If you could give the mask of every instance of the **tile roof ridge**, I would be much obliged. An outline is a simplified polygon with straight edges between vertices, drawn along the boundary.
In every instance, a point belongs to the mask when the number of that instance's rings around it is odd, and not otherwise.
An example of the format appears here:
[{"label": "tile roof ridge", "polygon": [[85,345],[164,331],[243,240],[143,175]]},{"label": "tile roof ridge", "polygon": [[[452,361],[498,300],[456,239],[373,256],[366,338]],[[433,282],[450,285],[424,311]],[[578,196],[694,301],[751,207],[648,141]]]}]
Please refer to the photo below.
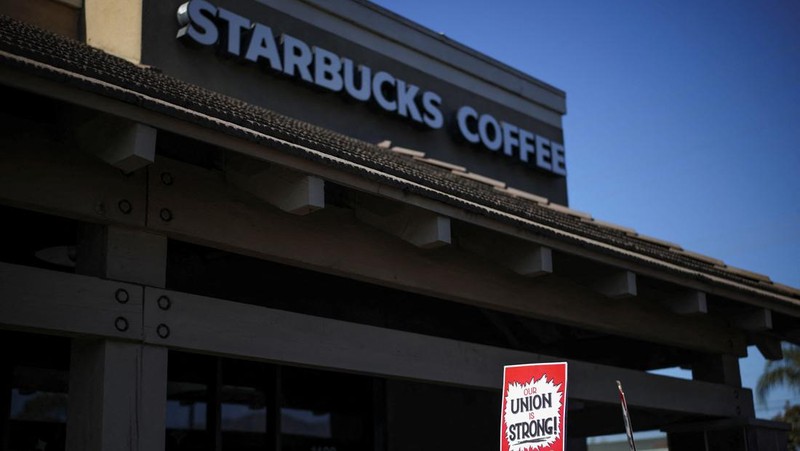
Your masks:
[{"label": "tile roof ridge", "polygon": [[582,218],[583,222],[592,223],[599,226],[619,231],[624,233],[629,236],[635,237],[639,235],[638,234],[635,229],[617,224],[615,223],[602,220],[593,217],[591,218]]},{"label": "tile roof ridge", "polygon": [[440,160],[431,158],[423,157],[414,157],[415,160],[423,162],[431,165],[438,166],[452,171],[456,171],[467,172],[465,167],[453,164]]},{"label": "tile roof ridge", "polygon": [[768,285],[772,288],[780,290],[789,295],[800,298],[800,288],[795,287],[784,284],[777,282],[772,281],[768,282],[760,282],[761,284]]},{"label": "tile roof ridge", "polygon": [[451,172],[455,175],[476,181],[493,187],[499,189],[505,188],[507,186],[505,182],[475,173],[469,172],[463,170],[453,169]]},{"label": "tile roof ridge", "polygon": [[502,181],[488,177],[483,175],[468,171],[466,167],[451,163],[441,160],[427,157],[425,152],[400,146],[391,146],[391,141],[382,141],[377,146],[391,151],[412,157],[413,160],[417,161],[448,170],[454,175],[472,180],[501,189],[506,187],[506,183]]},{"label": "tile roof ridge", "polygon": [[673,242],[662,239],[639,233],[635,232],[628,235],[646,241],[660,246],[665,247],[670,250],[679,251],[684,249],[681,246]]},{"label": "tile roof ridge", "polygon": [[584,219],[590,219],[593,217],[588,213],[570,208],[570,207],[550,202],[545,207],[576,217]]},{"label": "tile roof ridge", "polygon": [[744,277],[766,283],[772,284],[770,277],[756,272],[732,266],[726,264],[725,267],[719,269],[723,269],[727,271],[738,275]]},{"label": "tile roof ridge", "polygon": [[379,147],[383,148],[387,148],[392,151],[401,154],[417,158],[424,158],[426,153],[417,150],[406,148],[398,146],[387,147],[383,147],[379,145]]},{"label": "tile roof ridge", "polygon": [[706,264],[709,264],[720,269],[726,268],[726,264],[721,260],[707,256],[703,254],[683,249],[677,250],[677,249],[673,251],[680,254]]},{"label": "tile roof ridge", "polygon": [[550,202],[548,198],[515,188],[508,186],[502,189],[496,188],[499,191],[516,198],[520,198],[528,200],[544,205],[548,204]]}]

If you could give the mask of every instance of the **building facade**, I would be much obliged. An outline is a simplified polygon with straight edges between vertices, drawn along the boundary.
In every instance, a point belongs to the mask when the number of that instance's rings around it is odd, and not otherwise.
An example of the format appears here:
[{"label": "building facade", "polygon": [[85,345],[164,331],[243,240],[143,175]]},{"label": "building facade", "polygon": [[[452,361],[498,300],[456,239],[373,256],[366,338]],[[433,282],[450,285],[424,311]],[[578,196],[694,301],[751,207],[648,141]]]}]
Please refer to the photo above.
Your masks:
[{"label": "building facade", "polygon": [[[22,2],[0,0],[0,89],[3,98],[0,155],[0,204],[5,232],[0,250],[0,333],[4,355],[0,369],[0,437],[6,450],[375,450],[492,449],[499,444],[503,365],[553,361],[569,362],[566,438],[569,450],[586,450],[586,437],[624,432],[615,380],[624,382],[634,427],[667,431],[669,450],[785,450],[787,425],[755,419],[752,391],[741,387],[738,362],[752,344],[768,359],[781,359],[781,343],[800,339],[800,290],[567,207],[568,154],[562,128],[566,93],[363,0],[328,2],[320,0],[41,0]],[[677,380],[647,372],[677,366],[692,369],[693,380]]]}]

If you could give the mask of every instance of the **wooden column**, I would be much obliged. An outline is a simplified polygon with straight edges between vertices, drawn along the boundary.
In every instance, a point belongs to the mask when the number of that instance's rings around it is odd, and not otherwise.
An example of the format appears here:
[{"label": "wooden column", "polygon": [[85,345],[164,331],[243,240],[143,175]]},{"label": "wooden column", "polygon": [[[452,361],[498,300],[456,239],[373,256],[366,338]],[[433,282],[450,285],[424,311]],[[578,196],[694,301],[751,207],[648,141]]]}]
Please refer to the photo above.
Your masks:
[{"label": "wooden column", "polygon": [[164,450],[164,410],[166,402],[166,374],[167,350],[163,348],[105,339],[74,339],[71,352],[69,394],[69,408],[67,426],[67,450],[103,451],[116,450]]},{"label": "wooden column", "polygon": [[[69,388],[69,410],[67,426],[67,451],[123,450],[158,451],[164,449],[167,369],[167,351],[165,347],[143,344],[139,335],[128,341],[90,337],[73,339],[72,347]],[[164,237],[134,230],[111,226],[87,225],[79,232],[78,255],[76,272],[101,278],[159,287],[165,285],[166,253],[166,241]],[[132,299],[136,296],[144,297],[139,291],[115,296],[108,302],[123,304],[134,301],[143,306],[143,299]],[[116,327],[126,327],[125,321]]]},{"label": "wooden column", "polygon": [[708,451],[720,449],[744,451],[768,450],[775,451],[786,449],[788,425],[781,423],[756,419],[752,396],[749,392],[740,390],[742,383],[739,367],[739,358],[727,355],[710,355],[696,361],[692,366],[692,376],[693,380],[723,384],[736,388],[736,398],[741,397],[736,408],[736,418],[683,425],[666,430],[670,449],[678,449],[690,451]]},{"label": "wooden column", "polygon": [[739,401],[736,408],[736,416],[743,418],[755,418],[755,408],[751,392],[739,390],[742,386],[739,362],[738,357],[727,355],[711,355],[697,360],[692,365],[692,379],[700,381],[709,382],[727,385],[737,389],[736,396]]},{"label": "wooden column", "polygon": [[692,366],[692,379],[699,380],[707,382],[720,383],[737,387],[741,387],[741,377],[738,357],[726,355],[713,355],[695,361]]}]

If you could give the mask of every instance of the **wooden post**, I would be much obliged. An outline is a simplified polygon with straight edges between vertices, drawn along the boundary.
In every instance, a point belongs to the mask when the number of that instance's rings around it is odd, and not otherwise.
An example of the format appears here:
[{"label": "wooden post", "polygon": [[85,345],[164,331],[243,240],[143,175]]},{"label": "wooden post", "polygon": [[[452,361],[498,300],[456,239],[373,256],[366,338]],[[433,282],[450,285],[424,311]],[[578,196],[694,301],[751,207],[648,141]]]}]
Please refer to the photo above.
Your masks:
[{"label": "wooden post", "polygon": [[726,355],[714,355],[699,359],[692,364],[692,378],[695,380],[724,384],[736,387],[742,387],[738,357]]},{"label": "wooden post", "polygon": [[166,401],[166,349],[133,343],[102,339],[74,339],[71,352],[69,394],[70,400],[67,424],[67,451],[149,450],[164,450],[164,408]]},{"label": "wooden post", "polygon": [[[67,451],[105,451],[112,450],[163,451],[165,442],[166,389],[167,377],[167,348],[144,344],[140,341],[123,341],[88,337],[73,339],[71,357],[69,389],[69,412],[67,424]],[[88,225],[82,228],[79,238],[76,272],[97,277],[160,287],[165,285],[166,253],[166,241],[164,237],[143,232],[111,226]],[[108,301],[121,303],[132,301],[126,296]],[[138,302],[143,305],[143,295],[139,294]],[[129,338],[141,340],[142,336]]]},{"label": "wooden post", "polygon": [[[712,355],[699,359],[692,364],[692,379],[700,381],[727,385],[741,390],[742,384],[738,357],[727,355]],[[736,396],[740,398],[736,410],[736,416],[754,418],[755,416],[755,409],[751,391],[740,391]]]}]

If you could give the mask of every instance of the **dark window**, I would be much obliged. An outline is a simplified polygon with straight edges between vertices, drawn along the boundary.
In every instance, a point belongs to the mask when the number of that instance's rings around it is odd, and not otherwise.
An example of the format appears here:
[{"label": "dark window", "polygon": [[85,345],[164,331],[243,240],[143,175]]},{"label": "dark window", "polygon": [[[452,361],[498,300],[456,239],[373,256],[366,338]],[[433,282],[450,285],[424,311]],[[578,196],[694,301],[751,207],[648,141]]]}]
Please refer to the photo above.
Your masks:
[{"label": "dark window", "polygon": [[0,430],[9,450],[42,450],[49,451],[64,450],[65,444],[68,397],[70,340],[66,339],[32,334],[0,331],[0,340],[5,345],[7,357],[0,367],[3,373],[0,377],[3,387],[2,401],[4,414],[0,418]]},{"label": "dark window", "polygon": [[281,373],[282,390],[281,417],[281,445],[283,451],[324,451],[373,450],[373,379],[346,374],[296,368],[282,368]]},{"label": "dark window", "polygon": [[373,413],[375,380],[369,377],[176,352],[170,352],[169,362],[166,429],[166,449],[171,451],[228,450],[247,451],[254,450],[351,451],[375,450],[374,423],[383,419]]}]

